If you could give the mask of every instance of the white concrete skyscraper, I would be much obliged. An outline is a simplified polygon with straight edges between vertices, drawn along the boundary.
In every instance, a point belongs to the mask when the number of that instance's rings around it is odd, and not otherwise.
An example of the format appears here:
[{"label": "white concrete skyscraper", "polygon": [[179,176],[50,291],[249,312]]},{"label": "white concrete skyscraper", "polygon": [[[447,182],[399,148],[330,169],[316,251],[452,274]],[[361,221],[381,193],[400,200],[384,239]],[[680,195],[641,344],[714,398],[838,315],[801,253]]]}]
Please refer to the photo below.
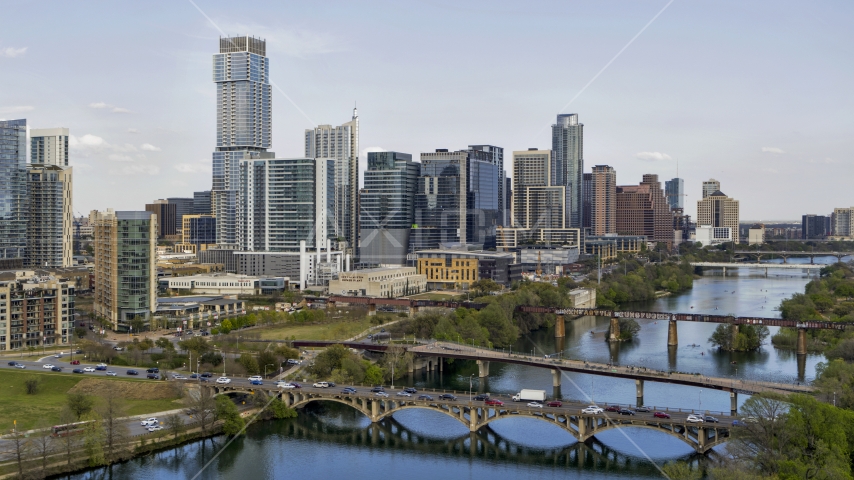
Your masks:
[{"label": "white concrete skyscraper", "polygon": [[54,128],[50,129],[30,129],[30,157],[31,155],[30,163],[35,164],[39,164],[52,165],[64,167],[69,165],[68,160],[69,128]]},{"label": "white concrete skyscraper", "polygon": [[269,83],[269,60],[266,56],[266,41],[248,36],[220,38],[219,53],[213,56],[213,80],[217,86],[217,145],[213,155],[212,208],[217,220],[217,243],[223,246],[236,246],[238,242],[237,209],[240,202],[239,187],[240,180],[239,167],[240,160],[261,157],[271,146],[271,87]]},{"label": "white concrete skyscraper", "polygon": [[334,212],[330,213],[335,229],[333,233],[337,238],[346,241],[348,253],[353,253],[358,244],[359,220],[358,209],[358,168],[359,146],[359,123],[357,111],[354,107],[352,119],[340,126],[320,125],[313,129],[305,129],[305,156],[311,158],[328,158],[335,159],[335,187]]},{"label": "white concrete skyscraper", "polygon": [[566,214],[568,227],[577,228],[582,227],[583,176],[583,124],[578,122],[578,114],[558,114],[556,124],[552,125],[552,149],[553,153],[552,174],[552,184],[566,186]]}]

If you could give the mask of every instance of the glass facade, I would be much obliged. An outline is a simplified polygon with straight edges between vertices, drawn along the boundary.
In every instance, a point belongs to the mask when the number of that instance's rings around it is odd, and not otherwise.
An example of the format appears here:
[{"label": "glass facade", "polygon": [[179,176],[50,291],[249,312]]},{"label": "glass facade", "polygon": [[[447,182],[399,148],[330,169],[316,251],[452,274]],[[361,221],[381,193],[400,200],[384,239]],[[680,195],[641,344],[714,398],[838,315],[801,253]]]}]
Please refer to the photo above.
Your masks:
[{"label": "glass facade", "polygon": [[182,243],[187,243],[195,245],[197,249],[196,252],[200,251],[200,245],[211,244],[216,244],[216,219],[212,216],[189,215],[184,218],[182,233]]},{"label": "glass facade", "polygon": [[583,224],[582,206],[583,202],[583,124],[579,123],[577,114],[558,114],[556,124],[552,126],[552,149],[553,153],[552,172],[552,185],[562,185],[566,187],[566,214],[567,226],[571,228],[581,228]]},{"label": "glass facade", "polygon": [[360,263],[367,265],[405,265],[414,215],[415,195],[421,164],[412,161],[410,154],[395,152],[368,152],[368,166],[364,178],[364,186],[360,195]]},{"label": "glass facade", "polygon": [[118,306],[122,321],[131,320],[137,316],[147,318],[151,312],[151,296],[157,294],[152,289],[151,266],[155,260],[152,256],[151,219],[151,212],[116,212],[117,220],[116,247]]},{"label": "glass facade", "polygon": [[670,208],[673,209],[680,208],[680,209],[684,208],[684,180],[680,178],[674,178],[665,182],[665,194]]},{"label": "glass facade", "polygon": [[498,165],[491,162],[474,158],[470,158],[467,164],[467,176],[468,182],[466,208],[466,243],[483,244],[483,248],[487,249],[495,247],[496,226],[500,224],[502,212],[499,191],[499,183]]},{"label": "glass facade", "polygon": [[26,174],[26,144],[27,124],[25,118],[20,120],[0,121],[0,189],[0,268],[21,268],[25,256],[26,238],[27,201]]},{"label": "glass facade", "polygon": [[212,209],[211,190],[206,191],[194,192],[193,205],[193,214],[212,214]]}]

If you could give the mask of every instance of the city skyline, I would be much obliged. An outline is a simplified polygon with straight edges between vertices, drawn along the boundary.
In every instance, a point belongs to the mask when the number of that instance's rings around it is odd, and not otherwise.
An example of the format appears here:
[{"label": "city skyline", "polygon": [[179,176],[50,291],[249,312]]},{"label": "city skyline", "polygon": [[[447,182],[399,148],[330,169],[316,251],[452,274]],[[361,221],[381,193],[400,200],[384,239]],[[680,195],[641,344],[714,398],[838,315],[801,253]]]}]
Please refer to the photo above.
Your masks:
[{"label": "city skyline", "polygon": [[[805,212],[827,215],[834,208],[851,204],[845,182],[854,172],[848,157],[851,101],[844,87],[854,76],[845,48],[852,36],[844,27],[853,12],[841,3],[806,8],[795,3],[670,5],[612,64],[608,63],[667,2],[633,4],[615,13],[610,4],[548,7],[495,4],[487,11],[444,5],[423,5],[379,15],[379,6],[343,7],[330,19],[301,6],[248,7],[237,12],[226,3],[199,4],[212,21],[230,34],[255,36],[267,40],[273,102],[277,105],[271,137],[277,157],[301,157],[304,131],[319,124],[340,124],[358,101],[361,120],[360,178],[367,151],[392,150],[417,154],[445,147],[453,151],[475,143],[497,145],[508,151],[550,147],[549,127],[558,113],[576,113],[587,127],[584,156],[588,165],[607,164],[619,171],[618,184],[652,173],[665,180],[676,176],[676,157],[685,183],[686,214],[694,215],[702,181],[714,177],[728,185],[726,192],[741,200],[743,220],[797,219]],[[87,4],[58,5],[54,16],[43,20],[50,35],[37,35],[21,22],[11,24],[0,44],[0,119],[26,118],[30,129],[65,127],[71,130],[69,165],[75,168],[75,215],[95,209],[141,210],[152,198],[187,197],[195,191],[210,189],[210,151],[216,140],[215,87],[211,81],[211,53],[221,33],[190,4],[169,5],[169,10]],[[554,83],[554,74],[521,82],[502,72],[473,79],[451,78],[425,64],[469,65],[476,56],[508,66],[541,62],[556,54],[567,56],[554,73],[567,80]],[[572,56],[550,44],[565,31],[574,31],[583,48]],[[452,30],[485,15],[498,27],[475,35]],[[537,35],[516,38],[506,33],[511,26],[541,25]],[[70,55],[43,61],[62,35]],[[366,76],[366,70],[395,66],[405,73],[399,76]],[[26,18],[33,7],[10,5],[9,18]],[[477,117],[447,115],[450,104],[476,113]],[[823,183],[822,196],[797,187],[802,183]],[[91,29],[84,36],[65,18],[79,18]],[[791,69],[810,71],[809,80],[788,74]],[[750,21],[761,13],[775,16],[775,22]],[[343,35],[341,25],[355,21],[361,26]],[[413,27],[401,28],[412,15],[424,20]],[[724,20],[736,23],[723,34],[716,27]],[[793,210],[791,191],[800,192],[797,211]],[[425,42],[423,36],[438,32],[446,37]],[[393,25],[380,36],[373,25]],[[738,8],[742,14],[730,19],[727,8]],[[512,158],[503,167],[512,177]],[[412,59],[397,54],[413,48]],[[347,69],[353,75],[329,75]],[[582,91],[566,110],[561,107]],[[109,35],[111,42],[91,41]],[[63,69],[61,82],[52,72]]]}]

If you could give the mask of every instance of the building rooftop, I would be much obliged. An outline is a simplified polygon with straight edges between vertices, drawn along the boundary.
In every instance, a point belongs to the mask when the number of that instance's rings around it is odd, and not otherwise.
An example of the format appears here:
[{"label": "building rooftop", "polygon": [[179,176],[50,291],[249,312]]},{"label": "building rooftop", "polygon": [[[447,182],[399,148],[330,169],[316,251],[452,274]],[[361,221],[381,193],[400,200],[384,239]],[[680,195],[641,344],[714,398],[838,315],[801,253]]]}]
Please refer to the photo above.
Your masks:
[{"label": "building rooftop", "polygon": [[515,254],[511,252],[503,252],[485,251],[481,250],[473,251],[458,249],[431,249],[429,250],[423,250],[415,252],[418,256],[433,254],[446,255],[453,255],[476,256],[498,258],[515,258]]}]

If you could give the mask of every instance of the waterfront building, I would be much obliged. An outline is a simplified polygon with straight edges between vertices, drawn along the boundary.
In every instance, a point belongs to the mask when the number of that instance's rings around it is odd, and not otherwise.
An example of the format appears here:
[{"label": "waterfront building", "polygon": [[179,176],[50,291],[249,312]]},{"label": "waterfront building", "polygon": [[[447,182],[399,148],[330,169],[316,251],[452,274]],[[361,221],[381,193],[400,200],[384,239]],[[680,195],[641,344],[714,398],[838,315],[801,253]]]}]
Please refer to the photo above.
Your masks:
[{"label": "waterfront building", "polygon": [[205,215],[184,215],[182,219],[183,222],[181,234],[181,242],[175,245],[175,252],[188,252],[196,254],[207,249],[215,246],[216,240],[216,219],[213,215],[207,214]]},{"label": "waterfront building", "polygon": [[195,213],[194,212],[194,198],[179,198],[173,197],[171,198],[167,198],[167,203],[175,205],[175,226],[176,234],[180,235],[183,227],[183,216]]},{"label": "waterfront building", "polygon": [[621,235],[644,235],[651,241],[662,242],[672,246],[674,237],[673,228],[673,218],[656,174],[643,174],[643,180],[639,185],[623,186],[616,187],[616,232]]},{"label": "waterfront building", "polygon": [[211,190],[204,191],[194,192],[193,201],[193,214],[212,214]]},{"label": "waterfront building", "polygon": [[716,190],[698,202],[697,213],[697,223],[698,227],[703,226],[730,228],[732,239],[736,244],[740,242],[739,231],[739,201],[728,197],[720,190]]},{"label": "waterfront building", "polygon": [[720,190],[720,186],[721,186],[720,182],[714,179],[707,180],[702,183],[702,198],[704,199],[709,196],[715,192]]},{"label": "waterfront building", "polygon": [[333,219],[327,215],[334,210],[334,176],[335,160],[326,158],[255,158],[240,161],[240,195],[242,200],[239,206],[238,217],[239,232],[238,239],[241,251],[298,251],[303,240],[309,249],[319,249],[325,247],[327,239],[333,237],[334,228]]},{"label": "waterfront building", "polygon": [[[593,167],[591,174],[589,199],[590,221],[590,230],[592,235],[603,235],[616,233],[616,173],[614,168],[606,165],[598,165]],[[588,196],[586,191],[584,196]]]},{"label": "waterfront building", "polygon": [[364,175],[364,187],[360,193],[360,236],[359,255],[361,264],[378,266],[405,265],[414,218],[415,195],[421,164],[413,162],[410,154],[395,152],[369,152],[367,169]]},{"label": "waterfront building", "polygon": [[309,158],[334,159],[333,176],[334,193],[332,199],[333,207],[328,215],[332,222],[333,227],[331,231],[333,238],[347,242],[345,249],[353,254],[353,249],[357,248],[359,231],[358,188],[359,123],[357,111],[354,107],[351,120],[339,126],[321,125],[314,128],[305,130],[305,156]]},{"label": "waterfront building", "polygon": [[802,216],[801,238],[805,240],[810,239],[825,239],[831,232],[831,224],[832,216],[826,216],[820,215],[808,214]]},{"label": "waterfront building", "polygon": [[695,233],[695,240],[702,246],[712,246],[733,241],[733,228],[729,227],[717,227],[706,225],[697,225]]},{"label": "waterfront building", "polygon": [[213,212],[217,219],[217,243],[223,246],[236,246],[238,242],[238,232],[237,217],[239,204],[240,160],[257,157],[271,147],[272,102],[271,87],[269,83],[269,60],[266,56],[266,41],[248,36],[219,38],[219,53],[213,56],[213,79],[217,87],[217,145],[213,155],[212,186],[211,196]]},{"label": "waterfront building", "polygon": [[583,223],[582,213],[583,195],[583,129],[584,125],[578,121],[578,114],[558,114],[556,123],[552,127],[552,144],[553,160],[551,176],[552,185],[562,185],[566,187],[565,196],[566,227],[581,228]]},{"label": "waterfront building", "polygon": [[765,241],[765,224],[755,224],[749,228],[748,233],[748,245],[762,245]]},{"label": "waterfront building", "polygon": [[854,207],[848,208],[835,208],[831,216],[831,232],[834,239],[854,239]]},{"label": "waterfront building", "polygon": [[94,314],[111,322],[113,331],[128,331],[131,326],[131,321],[138,318],[147,322],[156,308],[157,277],[155,251],[157,235],[157,215],[149,211],[115,211],[109,209],[104,212],[92,211],[90,215],[90,221],[94,226],[94,254],[95,258],[94,273]]},{"label": "waterfront building", "polygon": [[17,120],[0,120],[0,177],[2,181],[0,185],[0,269],[22,268],[25,259],[27,227],[26,143],[27,124],[25,119]]},{"label": "waterfront building", "polygon": [[30,129],[30,164],[44,164],[65,167],[69,166],[68,146],[69,146],[69,128],[53,128],[49,129]]},{"label": "waterfront building", "polygon": [[487,248],[495,247],[496,229],[500,216],[498,198],[497,168],[489,153],[475,150],[450,152],[446,149],[438,149],[434,152],[421,154],[421,170],[415,200],[415,218],[411,234],[410,251],[436,248],[442,243],[469,243],[480,244]]},{"label": "waterfront building", "polygon": [[460,289],[467,290],[472,283],[480,279],[491,279],[503,285],[510,285],[510,265],[515,263],[515,254],[507,252],[497,252],[469,249],[477,247],[466,245],[453,248],[444,248],[424,250],[416,252],[418,273],[426,276],[427,288],[431,290],[440,289]]},{"label": "waterfront building", "polygon": [[156,215],[157,225],[157,239],[163,239],[169,237],[176,238],[177,233],[176,224],[176,205],[170,203],[164,199],[159,199],[151,203],[145,205],[145,210]]},{"label": "waterfront building", "polygon": [[532,230],[531,235],[538,235],[534,230],[544,229],[549,230],[566,228],[565,203],[565,185],[552,185],[551,179],[552,169],[552,152],[548,150],[529,149],[525,151],[513,151],[513,158],[514,179],[516,184],[513,199],[513,227]]},{"label": "waterfront building", "polygon": [[52,164],[28,164],[26,177],[27,185],[27,233],[26,266],[33,268],[51,268],[68,267],[72,265],[73,248],[72,167],[62,166]]},{"label": "waterfront building", "polygon": [[73,331],[75,287],[71,281],[47,275],[40,275],[33,271],[19,271],[0,272],[0,351],[4,351],[49,345],[61,345],[68,344]]},{"label": "waterfront building", "polygon": [[338,278],[329,281],[328,290],[330,295],[342,295],[363,296],[387,298],[395,298],[425,292],[427,288],[427,275],[417,273],[417,267],[398,266],[400,267],[386,267],[363,269],[340,273]]},{"label": "waterfront building", "polygon": [[640,252],[648,243],[648,237],[644,235],[626,235],[609,234],[600,236],[589,236],[585,238],[584,247],[584,252],[589,255],[601,257],[602,260],[606,260],[616,258],[619,253],[630,253],[635,254]]},{"label": "waterfront building", "polygon": [[671,210],[676,209],[684,209],[684,198],[685,194],[684,185],[684,180],[680,178],[674,178],[665,182],[665,194],[668,203]]}]

